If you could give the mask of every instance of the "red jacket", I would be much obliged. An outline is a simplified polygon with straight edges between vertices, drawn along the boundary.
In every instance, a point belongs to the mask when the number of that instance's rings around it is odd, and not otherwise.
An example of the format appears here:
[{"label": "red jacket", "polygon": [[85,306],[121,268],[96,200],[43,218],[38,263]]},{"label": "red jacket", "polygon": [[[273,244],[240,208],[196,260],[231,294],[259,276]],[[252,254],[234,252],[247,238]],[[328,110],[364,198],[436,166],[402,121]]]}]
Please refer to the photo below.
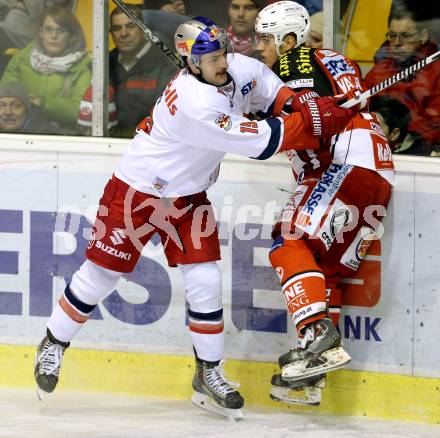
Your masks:
[{"label": "red jacket", "polygon": [[[430,145],[440,145],[440,62],[437,61],[425,67],[408,80],[403,80],[390,87],[385,89],[381,94],[386,94],[401,101],[407,106],[410,111],[412,120],[408,130],[418,134]],[[429,42],[423,45],[418,55],[407,61],[403,64],[397,64],[395,60],[390,56],[388,43],[383,44],[375,56],[375,64],[365,77],[365,87],[370,88],[402,70],[412,64],[434,53],[439,49],[433,42]]]}]

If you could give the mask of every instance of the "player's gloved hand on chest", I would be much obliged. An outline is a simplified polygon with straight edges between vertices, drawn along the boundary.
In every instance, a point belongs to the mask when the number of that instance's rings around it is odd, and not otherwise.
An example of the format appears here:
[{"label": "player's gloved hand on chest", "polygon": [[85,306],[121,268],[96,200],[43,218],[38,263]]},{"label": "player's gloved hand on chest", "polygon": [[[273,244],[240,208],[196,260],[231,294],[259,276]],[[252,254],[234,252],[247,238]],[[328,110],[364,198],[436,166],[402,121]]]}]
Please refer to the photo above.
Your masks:
[{"label": "player's gloved hand on chest", "polygon": [[308,132],[316,137],[326,137],[334,135],[343,130],[351,119],[358,113],[359,105],[349,109],[346,109],[339,106],[339,104],[347,99],[345,95],[336,96],[312,97],[297,106],[303,115]]},{"label": "player's gloved hand on chest", "polygon": [[291,99],[290,104],[292,112],[300,112],[302,106],[307,100],[320,97],[318,93],[312,90],[306,89],[299,92],[296,92],[293,98]]}]

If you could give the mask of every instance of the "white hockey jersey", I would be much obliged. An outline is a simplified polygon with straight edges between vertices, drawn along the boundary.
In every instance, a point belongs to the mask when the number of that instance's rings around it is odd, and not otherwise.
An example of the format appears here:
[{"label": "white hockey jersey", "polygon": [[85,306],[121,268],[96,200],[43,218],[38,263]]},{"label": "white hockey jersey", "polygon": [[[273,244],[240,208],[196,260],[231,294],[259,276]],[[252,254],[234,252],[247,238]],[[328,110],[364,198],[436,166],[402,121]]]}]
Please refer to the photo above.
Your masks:
[{"label": "white hockey jersey", "polygon": [[[202,82],[184,69],[170,82],[163,94],[158,100],[153,111],[153,127],[149,134],[140,131],[130,143],[115,171],[114,175],[139,191],[161,197],[174,197],[190,195],[205,190],[215,182],[219,171],[219,165],[226,153],[231,153],[261,159],[268,158],[277,152],[286,136],[293,130],[288,127],[284,133],[284,119],[272,117],[261,121],[251,121],[242,115],[248,113],[269,112],[279,91],[283,86],[283,82],[261,62],[236,53],[228,68],[228,72],[233,80],[226,86],[218,87]],[[293,134],[295,144],[299,144],[306,133],[300,132],[303,128],[299,126]]]}]

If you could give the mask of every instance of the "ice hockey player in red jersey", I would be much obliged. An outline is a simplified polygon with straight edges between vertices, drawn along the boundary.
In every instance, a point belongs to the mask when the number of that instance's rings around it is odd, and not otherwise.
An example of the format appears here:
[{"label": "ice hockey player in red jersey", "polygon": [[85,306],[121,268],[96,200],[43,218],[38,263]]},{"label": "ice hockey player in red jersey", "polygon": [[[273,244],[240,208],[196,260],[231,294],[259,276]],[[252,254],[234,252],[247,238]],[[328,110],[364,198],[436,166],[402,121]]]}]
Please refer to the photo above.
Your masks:
[{"label": "ice hockey player in red jersey", "polygon": [[[87,259],[74,275],[59,300],[48,322],[46,336],[39,345],[36,358],[35,377],[40,392],[53,392],[58,381],[63,354],[76,334],[83,326],[100,300],[113,290],[122,274],[133,270],[145,245],[156,232],[160,235],[169,266],[178,266],[182,274],[188,306],[189,329],[194,348],[196,364],[193,382],[194,394],[192,400],[199,406],[232,418],[240,418],[244,400],[225,378],[222,366],[224,355],[224,332],[221,275],[216,261],[220,259],[220,248],[215,218],[205,191],[216,181],[221,160],[228,152],[264,160],[292,145],[305,148],[318,141],[317,128],[328,136],[338,132],[358,111],[338,108],[336,98],[324,97],[316,100],[316,108],[275,118],[291,94],[279,78],[261,62],[231,52],[226,32],[209,19],[197,17],[178,26],[175,36],[176,48],[185,66],[169,84],[155,105],[152,116],[130,143],[104,190],[93,232],[86,253]],[[267,119],[251,122],[242,115],[251,112],[266,113]]]},{"label": "ice hockey player in red jersey", "polygon": [[[341,292],[338,286],[342,275],[353,276],[371,242],[382,229],[380,222],[391,195],[394,173],[391,151],[383,131],[375,115],[366,110],[360,112],[337,134],[321,138],[318,145],[314,144],[307,149],[286,151],[291,161],[296,186],[273,231],[274,242],[269,256],[272,265],[278,274],[289,312],[296,327],[299,341],[297,346],[281,356],[278,361],[283,372],[272,377],[272,398],[289,403],[319,404],[326,373],[347,365],[351,359],[341,346],[341,337],[336,327],[341,306]],[[259,35],[260,58],[294,91],[290,110],[297,111],[306,106],[313,107],[318,96],[333,96],[347,93],[354,96],[362,91],[360,74],[356,65],[344,56],[332,50],[305,47],[310,27],[310,18],[306,9],[294,1],[280,1],[263,8],[256,19],[256,30]]]}]

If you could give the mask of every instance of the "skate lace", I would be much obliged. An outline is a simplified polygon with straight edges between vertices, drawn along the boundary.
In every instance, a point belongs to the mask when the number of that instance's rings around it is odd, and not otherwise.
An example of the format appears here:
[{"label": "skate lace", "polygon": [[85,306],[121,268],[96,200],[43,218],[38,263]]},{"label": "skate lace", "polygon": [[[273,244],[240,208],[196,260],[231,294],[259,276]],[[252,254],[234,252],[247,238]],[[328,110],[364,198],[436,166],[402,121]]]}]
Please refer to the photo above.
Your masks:
[{"label": "skate lace", "polygon": [[225,360],[221,360],[219,364],[215,367],[206,370],[206,381],[211,389],[219,395],[223,397],[230,393],[236,391],[233,387],[237,388],[240,386],[238,383],[227,380],[225,376],[225,372],[224,368]]},{"label": "skate lace", "polygon": [[65,348],[59,344],[55,344],[48,340],[47,340],[38,359],[40,366],[39,368],[40,374],[54,375],[58,376]]}]

